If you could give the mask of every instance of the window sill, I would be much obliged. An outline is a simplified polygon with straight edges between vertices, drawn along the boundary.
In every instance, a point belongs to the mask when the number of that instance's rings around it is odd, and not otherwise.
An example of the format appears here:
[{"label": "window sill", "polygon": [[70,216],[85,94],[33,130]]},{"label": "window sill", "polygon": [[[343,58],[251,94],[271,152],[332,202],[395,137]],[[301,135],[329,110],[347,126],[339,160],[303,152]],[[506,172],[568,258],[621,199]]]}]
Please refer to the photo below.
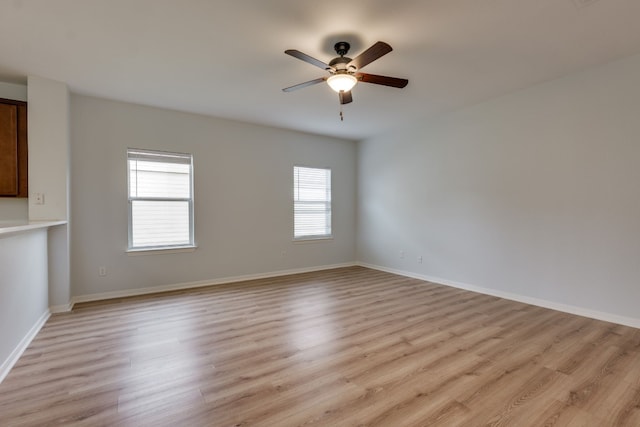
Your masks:
[{"label": "window sill", "polygon": [[333,236],[322,236],[318,237],[314,237],[294,238],[292,243],[296,244],[300,244],[325,242],[328,241],[333,240]]},{"label": "window sill", "polygon": [[197,248],[197,246],[183,246],[177,247],[159,248],[137,249],[128,249],[126,252],[128,256],[152,255],[157,254],[164,254],[183,253],[194,252]]}]

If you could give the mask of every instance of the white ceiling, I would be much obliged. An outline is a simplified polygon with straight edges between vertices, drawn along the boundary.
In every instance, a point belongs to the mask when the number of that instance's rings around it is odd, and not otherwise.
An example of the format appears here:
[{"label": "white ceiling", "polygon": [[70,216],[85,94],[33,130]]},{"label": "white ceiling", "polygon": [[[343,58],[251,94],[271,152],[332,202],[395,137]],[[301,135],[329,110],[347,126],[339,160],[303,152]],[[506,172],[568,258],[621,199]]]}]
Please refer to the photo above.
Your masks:
[{"label": "white ceiling", "polygon": [[[396,128],[410,121],[450,111],[605,62],[640,52],[640,0],[342,0],[301,1],[295,0],[0,0],[0,81],[25,83],[27,75],[36,75],[66,82],[72,92],[353,139],[360,139]],[[353,90],[354,103],[344,106],[345,122],[340,122],[338,97],[324,83],[286,94],[280,89],[325,75],[324,71],[282,53],[286,49],[297,49],[326,62],[335,56],[332,44],[342,39],[352,43],[351,58],[378,40],[387,41],[395,50],[365,68],[364,72],[408,78],[410,82],[404,90],[362,83]]]}]

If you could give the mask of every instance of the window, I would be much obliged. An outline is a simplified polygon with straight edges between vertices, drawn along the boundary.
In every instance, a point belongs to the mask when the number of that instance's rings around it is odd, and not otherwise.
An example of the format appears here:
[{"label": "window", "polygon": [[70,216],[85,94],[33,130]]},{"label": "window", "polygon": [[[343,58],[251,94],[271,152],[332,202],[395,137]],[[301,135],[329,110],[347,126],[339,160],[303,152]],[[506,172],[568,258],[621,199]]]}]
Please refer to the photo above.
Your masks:
[{"label": "window", "polygon": [[294,239],[302,240],[307,239],[329,238],[332,234],[331,223],[331,170],[329,169],[294,166]]},{"label": "window", "polygon": [[129,244],[129,250],[147,250],[189,247],[194,246],[193,205],[193,177],[192,154],[173,153],[132,149],[127,149],[128,163]]}]

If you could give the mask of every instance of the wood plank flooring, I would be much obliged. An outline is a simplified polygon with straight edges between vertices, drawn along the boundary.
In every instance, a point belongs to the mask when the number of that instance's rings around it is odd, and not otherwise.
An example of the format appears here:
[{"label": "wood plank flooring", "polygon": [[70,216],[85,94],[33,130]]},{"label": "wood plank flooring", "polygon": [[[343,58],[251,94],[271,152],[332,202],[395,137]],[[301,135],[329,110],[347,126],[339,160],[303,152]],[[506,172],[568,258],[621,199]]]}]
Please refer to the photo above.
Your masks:
[{"label": "wood plank flooring", "polygon": [[70,313],[52,316],[0,387],[0,426],[523,426],[640,426],[640,330],[585,318],[358,267],[353,267],[221,286],[79,305]]}]

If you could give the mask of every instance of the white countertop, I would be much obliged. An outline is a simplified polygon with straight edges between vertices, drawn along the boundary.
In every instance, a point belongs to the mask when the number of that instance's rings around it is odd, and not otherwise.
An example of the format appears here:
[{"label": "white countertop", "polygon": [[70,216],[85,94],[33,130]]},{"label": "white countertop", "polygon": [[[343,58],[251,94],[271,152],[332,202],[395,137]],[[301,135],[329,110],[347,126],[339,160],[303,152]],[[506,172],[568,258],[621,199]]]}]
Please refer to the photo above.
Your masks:
[{"label": "white countertop", "polygon": [[68,221],[0,221],[0,237],[12,234],[34,230],[60,225],[66,224]]}]

